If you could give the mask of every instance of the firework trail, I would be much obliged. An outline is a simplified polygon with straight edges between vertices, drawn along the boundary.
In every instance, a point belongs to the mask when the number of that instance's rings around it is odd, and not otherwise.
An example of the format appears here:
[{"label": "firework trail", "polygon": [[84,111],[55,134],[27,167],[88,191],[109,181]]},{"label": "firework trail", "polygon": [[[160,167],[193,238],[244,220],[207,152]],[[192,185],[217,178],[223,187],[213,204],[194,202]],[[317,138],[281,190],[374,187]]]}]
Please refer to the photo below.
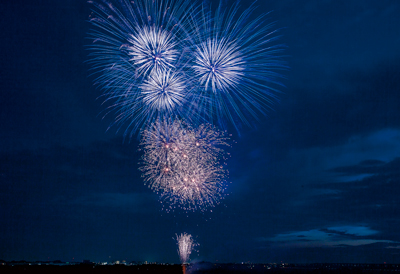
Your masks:
[{"label": "firework trail", "polygon": [[189,262],[190,255],[195,247],[199,245],[198,244],[194,242],[194,241],[191,235],[186,233],[182,233],[179,235],[176,234],[176,239],[178,247],[178,254],[180,258],[181,264],[185,264]]},{"label": "firework trail", "polygon": [[249,19],[256,7],[252,6],[239,14],[239,4],[237,3],[229,10],[223,10],[221,3],[214,15],[204,8],[196,17],[191,17],[191,35],[193,43],[192,50],[194,56],[190,64],[191,80],[199,86],[197,97],[196,106],[204,119],[216,123],[224,129],[228,121],[239,131],[240,121],[251,126],[250,118],[258,118],[260,114],[265,115],[273,102],[277,100],[278,88],[281,84],[278,80],[282,77],[277,71],[287,68],[279,56],[285,47],[275,44],[278,38],[277,31],[273,29],[273,24],[265,24],[265,14],[253,20]]},{"label": "firework trail", "polygon": [[141,163],[142,176],[146,185],[155,192],[159,193],[162,201],[166,202],[169,206],[168,210],[177,207],[187,211],[199,209],[204,210],[209,207],[217,204],[225,195],[227,172],[224,167],[225,166],[226,154],[222,147],[228,146],[229,137],[226,136],[224,132],[218,131],[210,125],[202,125],[198,128],[193,128],[183,123],[175,121],[154,122],[151,127],[143,131],[140,146],[144,153]]}]

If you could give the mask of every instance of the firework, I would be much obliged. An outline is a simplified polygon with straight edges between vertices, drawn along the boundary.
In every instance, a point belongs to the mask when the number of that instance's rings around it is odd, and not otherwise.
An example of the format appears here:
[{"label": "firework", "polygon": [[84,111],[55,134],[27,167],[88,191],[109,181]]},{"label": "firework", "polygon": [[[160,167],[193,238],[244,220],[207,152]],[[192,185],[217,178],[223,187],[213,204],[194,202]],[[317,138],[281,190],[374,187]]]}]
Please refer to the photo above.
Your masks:
[{"label": "firework", "polygon": [[151,109],[155,109],[161,112],[172,112],[178,106],[182,106],[185,100],[185,86],[184,81],[179,74],[175,74],[170,71],[163,73],[153,72],[149,77],[141,86],[142,98],[143,102],[147,108]]},{"label": "firework", "polygon": [[165,121],[161,122],[157,121],[151,125],[148,129],[144,130],[142,134],[142,139],[140,146],[144,153],[142,160],[142,166],[140,169],[145,182],[152,190],[157,192],[166,189],[178,176],[180,170],[179,166],[186,155],[185,150],[186,145],[183,136],[185,136],[185,131],[182,126],[178,121],[170,122]]},{"label": "firework", "polygon": [[275,43],[278,38],[277,31],[273,29],[273,24],[265,24],[265,14],[251,21],[250,17],[256,7],[252,6],[239,14],[239,5],[235,4],[230,10],[224,10],[221,4],[214,14],[204,8],[196,7],[186,0],[141,0],[135,1],[119,0],[115,5],[105,0],[98,2],[91,1],[95,7],[91,17],[91,22],[94,28],[90,35],[93,42],[90,61],[97,76],[96,82],[104,91],[105,102],[109,105],[105,114],[113,112],[117,114],[114,124],[121,126],[126,125],[125,135],[130,131],[131,136],[141,129],[158,120],[173,119],[181,119],[196,125],[207,122],[226,128],[228,121],[239,131],[241,122],[251,126],[251,119],[264,115],[278,97],[281,74],[277,72],[286,67],[280,57],[284,47]]},{"label": "firework", "polygon": [[142,139],[140,146],[144,153],[142,160],[140,169],[146,185],[154,191],[161,194],[161,199],[169,204],[171,209],[178,207],[185,210],[194,210],[199,209],[203,210],[218,203],[225,195],[227,171],[224,169],[226,154],[222,147],[228,146],[228,138],[224,133],[209,125],[202,125],[198,128],[193,128],[184,123],[176,121],[155,122],[147,129],[142,132]]},{"label": "firework", "polygon": [[189,1],[181,0],[155,0],[151,1],[143,0],[134,1],[120,0],[112,3],[106,0],[90,1],[94,6],[90,21],[93,27],[89,38],[94,42],[89,48],[91,52],[89,61],[92,65],[92,69],[97,76],[95,83],[104,91],[103,97],[107,106],[106,114],[116,113],[116,118],[113,124],[119,127],[126,126],[125,135],[130,132],[131,136],[144,126],[158,119],[180,117],[192,112],[185,111],[183,107],[191,90],[183,81],[183,74],[185,55],[185,50],[188,38],[188,32],[185,25],[186,18],[193,10]]},{"label": "firework", "polygon": [[191,235],[186,233],[182,233],[179,235],[176,234],[176,239],[178,247],[178,254],[180,258],[181,264],[185,264],[189,262],[190,255],[192,252],[195,246],[198,246],[198,244],[194,242],[194,241]]},{"label": "firework", "polygon": [[277,31],[273,29],[273,24],[265,24],[265,14],[253,20],[249,20],[256,7],[252,6],[239,15],[239,5],[235,4],[229,11],[223,10],[221,4],[213,16],[205,9],[190,21],[192,29],[193,53],[194,58],[191,63],[192,81],[197,83],[199,87],[196,105],[199,111],[204,118],[225,127],[227,121],[232,123],[238,131],[238,121],[250,125],[249,117],[258,119],[260,113],[264,115],[273,102],[277,100],[280,75],[278,71],[286,68],[279,55],[283,50],[283,46],[275,44],[278,38]]},{"label": "firework", "polygon": [[171,33],[166,31],[161,28],[157,28],[153,26],[149,27],[145,26],[144,28],[139,29],[137,33],[131,35],[130,39],[128,39],[129,44],[127,48],[129,55],[133,57],[130,59],[137,68],[138,74],[147,74],[155,71],[157,73],[168,70],[174,67],[174,64],[178,58],[178,52],[176,48],[176,43]]},{"label": "firework", "polygon": [[225,178],[226,172],[221,165],[221,167],[216,167],[212,165],[200,165],[195,163],[191,163],[188,161],[188,167],[180,171],[177,179],[167,187],[165,191],[161,194],[161,198],[168,201],[171,210],[177,206],[186,211],[193,211],[199,209],[203,211],[208,208],[214,206],[219,203],[224,196],[226,187]]}]

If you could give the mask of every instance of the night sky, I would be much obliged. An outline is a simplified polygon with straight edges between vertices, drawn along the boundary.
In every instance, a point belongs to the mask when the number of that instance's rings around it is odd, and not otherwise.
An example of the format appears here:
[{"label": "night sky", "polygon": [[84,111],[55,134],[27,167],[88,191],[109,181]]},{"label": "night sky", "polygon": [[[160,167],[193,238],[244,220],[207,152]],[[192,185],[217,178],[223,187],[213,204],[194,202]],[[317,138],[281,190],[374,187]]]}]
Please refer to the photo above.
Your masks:
[{"label": "night sky", "polygon": [[[290,69],[286,71],[280,101],[268,115],[256,122],[257,128],[244,128],[240,136],[232,130],[234,140],[228,165],[230,172],[229,196],[219,205],[204,213],[164,212],[157,196],[144,185],[138,167],[138,139],[127,140],[113,128],[107,130],[114,117],[102,116],[101,91],[93,85],[88,56],[91,5],[82,0],[59,1],[49,0],[16,0],[1,2],[0,113],[0,260],[17,260],[110,261],[117,260],[138,261],[179,262],[174,235],[183,232],[191,233],[200,245],[191,260],[227,262],[323,262],[400,263],[400,33],[400,2],[387,0],[344,1],[334,0],[277,0],[259,1],[256,14],[270,12],[269,17],[280,29],[280,42],[286,45],[285,58]],[[242,6],[249,6],[251,1],[242,1]]]}]

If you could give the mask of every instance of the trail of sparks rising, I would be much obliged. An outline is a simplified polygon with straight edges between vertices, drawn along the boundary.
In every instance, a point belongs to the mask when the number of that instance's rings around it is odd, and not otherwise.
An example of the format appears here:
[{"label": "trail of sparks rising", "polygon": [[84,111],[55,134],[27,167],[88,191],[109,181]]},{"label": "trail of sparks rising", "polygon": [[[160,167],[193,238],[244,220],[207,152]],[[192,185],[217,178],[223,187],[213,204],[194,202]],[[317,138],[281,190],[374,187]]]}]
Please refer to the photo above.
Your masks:
[{"label": "trail of sparks rising", "polygon": [[190,256],[194,248],[194,247],[198,246],[198,244],[194,242],[194,241],[191,235],[186,233],[182,233],[179,235],[176,234],[176,239],[178,247],[178,254],[180,258],[181,264],[185,264],[189,262]]}]

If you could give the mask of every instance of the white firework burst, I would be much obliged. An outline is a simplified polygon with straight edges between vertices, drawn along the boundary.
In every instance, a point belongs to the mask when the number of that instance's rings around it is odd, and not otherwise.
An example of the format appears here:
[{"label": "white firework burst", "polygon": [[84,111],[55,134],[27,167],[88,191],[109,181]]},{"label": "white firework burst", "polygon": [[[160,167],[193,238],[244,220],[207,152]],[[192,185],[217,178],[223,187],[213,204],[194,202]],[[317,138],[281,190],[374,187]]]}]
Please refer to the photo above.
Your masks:
[{"label": "white firework burst", "polygon": [[[277,72],[287,68],[280,55],[284,47],[274,42],[279,38],[272,24],[265,24],[265,14],[253,19],[254,5],[240,13],[239,4],[235,4],[228,10],[224,10],[221,3],[214,14],[186,0],[139,0],[135,1],[123,0],[98,0],[90,1],[95,7],[90,21],[94,27],[90,34],[93,42],[90,62],[98,76],[96,82],[104,91],[105,102],[110,103],[107,112],[117,112],[115,124],[120,126],[127,125],[125,135],[130,131],[131,136],[158,119],[178,118],[197,125],[206,122],[225,128],[229,122],[239,131],[242,123],[252,126],[252,118],[256,119],[266,114],[278,97],[281,75]],[[167,87],[166,82],[172,84]]]},{"label": "white firework burst", "polygon": [[193,60],[190,64],[191,78],[193,82],[197,82],[198,88],[198,95],[195,104],[201,117],[226,129],[227,122],[231,122],[239,132],[240,122],[251,126],[250,118],[257,118],[261,115],[265,115],[273,102],[277,101],[278,87],[282,86],[279,80],[282,76],[277,71],[287,69],[279,54],[285,47],[274,42],[278,39],[277,31],[272,29],[273,24],[265,24],[265,14],[255,19],[250,18],[255,8],[253,5],[239,14],[239,4],[234,4],[230,10],[223,10],[221,3],[213,16],[206,8],[191,20]]},{"label": "white firework burst", "polygon": [[181,76],[168,70],[169,71],[165,71],[153,72],[148,78],[141,86],[141,91],[143,99],[144,104],[148,107],[154,110],[168,112],[173,112],[176,107],[182,106],[185,102],[186,98],[185,83]]},{"label": "white firework burst", "polygon": [[213,92],[228,92],[230,88],[234,88],[235,86],[239,85],[241,80],[244,75],[245,63],[238,48],[234,43],[230,43],[225,39],[209,39],[197,46],[194,53],[195,59],[193,67],[199,78],[200,83],[207,91],[210,87]]},{"label": "white firework burst", "polygon": [[189,262],[190,256],[196,246],[199,244],[195,242],[192,236],[192,235],[185,233],[181,233],[180,235],[176,234],[176,239],[178,247],[178,254],[180,258],[181,264],[185,264]]},{"label": "white firework burst", "polygon": [[[92,66],[92,69],[97,76],[95,83],[101,87],[104,92],[103,97],[107,107],[105,115],[115,112],[116,116],[115,121],[111,126],[126,127],[124,135],[130,134],[130,138],[144,127],[163,116],[174,117],[191,116],[191,112],[181,110],[185,107],[182,103],[183,96],[182,79],[187,77],[182,76],[187,57],[186,51],[188,40],[188,29],[187,17],[191,15],[194,9],[191,3],[185,0],[139,0],[135,1],[121,0],[112,1],[106,0],[88,1],[94,5],[90,20],[93,28],[89,34],[94,43],[89,48],[91,52],[89,62]],[[161,84],[161,88],[169,92],[153,93],[155,84]],[[185,94],[191,90],[185,87]],[[166,100],[163,104],[162,98]],[[162,94],[167,96],[157,96]],[[164,113],[165,109],[169,113]]]},{"label": "white firework burst", "polygon": [[131,57],[130,61],[132,61],[134,66],[135,66],[139,75],[146,75],[153,72],[158,73],[161,71],[167,71],[173,68],[178,58],[178,52],[176,48],[176,42],[173,41],[173,33],[167,31],[153,26],[145,26],[141,28],[138,28],[136,33],[131,35],[130,39],[128,39],[129,44],[127,47],[128,53]]}]

